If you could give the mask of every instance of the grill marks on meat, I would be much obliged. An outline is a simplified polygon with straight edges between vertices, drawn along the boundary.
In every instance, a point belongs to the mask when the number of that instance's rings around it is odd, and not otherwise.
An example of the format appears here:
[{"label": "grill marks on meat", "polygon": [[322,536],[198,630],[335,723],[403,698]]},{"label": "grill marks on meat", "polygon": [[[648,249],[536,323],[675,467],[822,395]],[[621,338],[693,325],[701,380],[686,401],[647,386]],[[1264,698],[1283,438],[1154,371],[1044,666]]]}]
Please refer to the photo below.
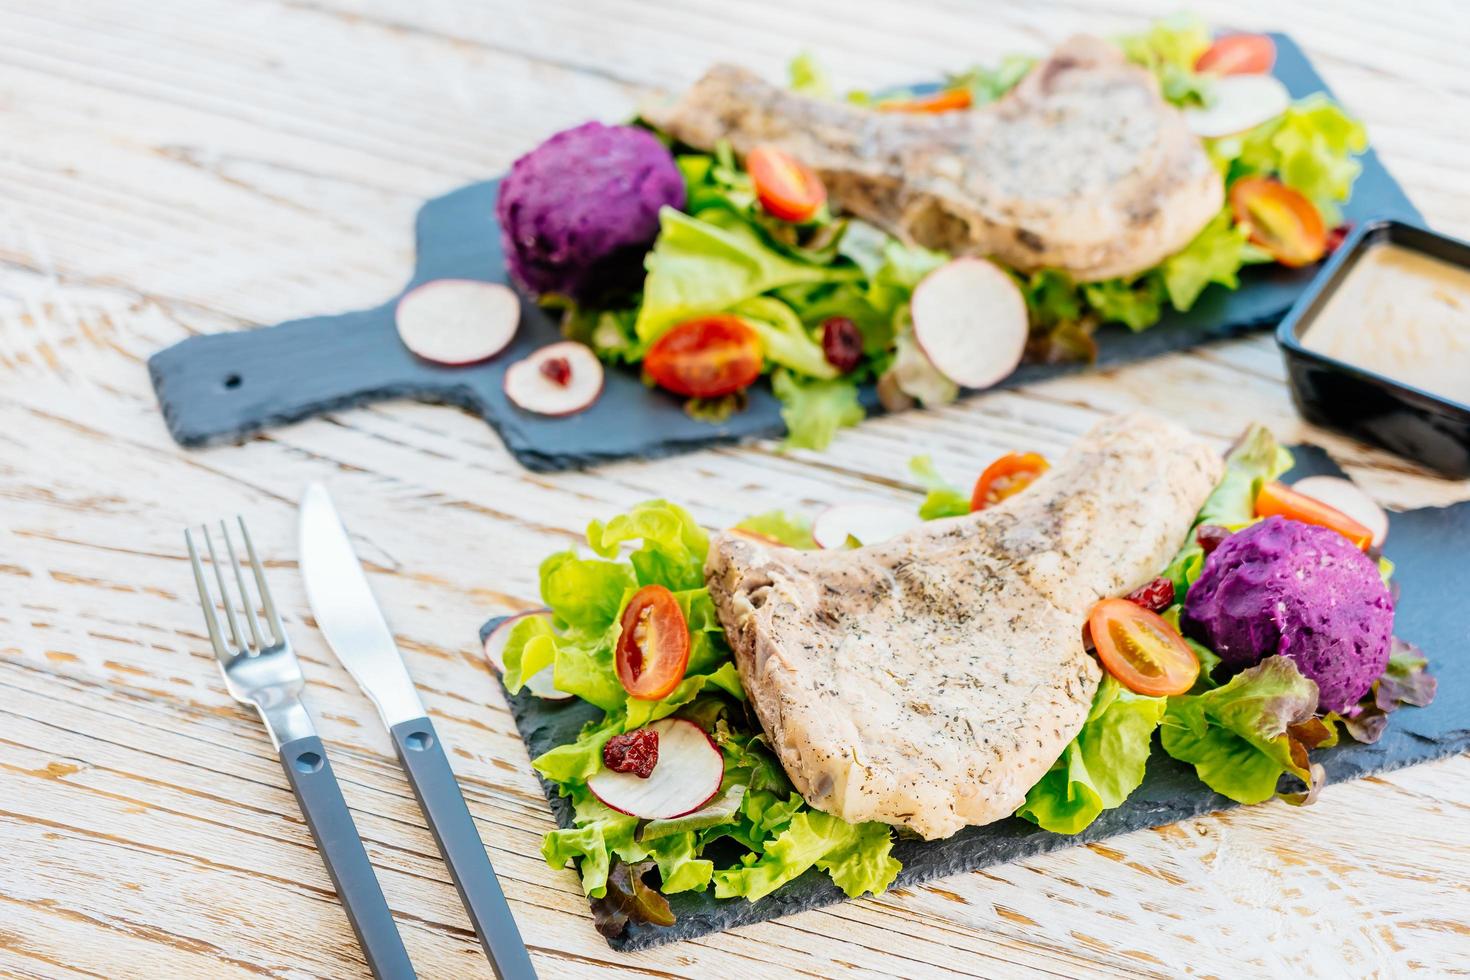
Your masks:
[{"label": "grill marks on meat", "polygon": [[882,113],[842,103],[812,99],[783,90],[736,66],[715,66],[674,106],[648,108],[643,115],[687,144],[708,150],[726,138],[741,155],[759,143],[775,143],[816,169],[841,208],[926,247],[990,256],[1018,270],[1062,269],[1080,282],[1127,276],[1149,269],[1186,245],[1223,206],[1223,183],[1178,111],[1163,99],[1151,74],[1127,62],[1115,45],[1080,35],[1065,42],[1003,99],[975,110],[932,115]]},{"label": "grill marks on meat", "polygon": [[755,711],[788,774],[810,804],[851,821],[876,820],[903,825],[930,839],[949,836],[966,825],[988,823],[1011,814],[1082,726],[1100,678],[1099,669],[1083,648],[1081,631],[1088,610],[1099,597],[1121,595],[1153,577],[1177,550],[1221,470],[1220,458],[1205,443],[1160,418],[1138,415],[1114,418],[1094,429],[1056,466],[1020,495],[975,515],[933,522],[881,545],[841,552],[797,552],[727,535],[715,539],[706,567],[707,581]]}]

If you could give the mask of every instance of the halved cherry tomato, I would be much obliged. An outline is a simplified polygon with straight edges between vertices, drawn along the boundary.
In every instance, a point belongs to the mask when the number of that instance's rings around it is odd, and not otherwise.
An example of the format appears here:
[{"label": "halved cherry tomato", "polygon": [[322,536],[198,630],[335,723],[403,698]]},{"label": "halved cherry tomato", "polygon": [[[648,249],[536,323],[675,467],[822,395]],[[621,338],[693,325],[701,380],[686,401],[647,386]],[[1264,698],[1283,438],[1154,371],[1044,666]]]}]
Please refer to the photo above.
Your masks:
[{"label": "halved cherry tomato", "polygon": [[1257,496],[1254,507],[1255,515],[1262,517],[1278,516],[1324,527],[1339,532],[1361,550],[1367,550],[1371,543],[1373,535],[1371,530],[1343,512],[1278,482],[1271,482],[1262,487]]},{"label": "halved cherry tomato", "polygon": [[800,222],[811,218],[826,200],[826,190],[821,181],[811,169],[788,153],[772,145],[760,145],[750,151],[746,159],[746,167],[752,179],[759,202],[770,214],[785,221]]},{"label": "halved cherry tomato", "polygon": [[621,629],[615,652],[615,668],[620,683],[632,697],[647,700],[658,700],[670,694],[684,678],[690,653],[690,638],[686,619],[673,594],[662,585],[649,585],[637,590],[621,615]]},{"label": "halved cherry tomato", "polygon": [[1149,696],[1182,695],[1191,688],[1198,676],[1200,667],[1196,656],[1180,635],[1159,615],[1126,599],[1113,598],[1100,601],[1092,609],[1088,618],[1088,627],[1100,662],[1111,675],[1132,692]]},{"label": "halved cherry tomato", "polygon": [[1038,453],[1009,453],[992,462],[980,475],[973,489],[970,507],[972,512],[992,506],[1024,489],[1049,468],[1049,462]]},{"label": "halved cherry tomato", "polygon": [[644,368],[658,385],[674,393],[691,397],[714,398],[740,391],[758,378],[762,365],[762,351],[759,337],[753,329],[738,317],[726,313],[686,321],[673,327],[652,344],[645,357]]},{"label": "halved cherry tomato", "polygon": [[1327,233],[1322,217],[1313,204],[1299,192],[1270,177],[1244,177],[1232,184],[1229,196],[1236,223],[1247,228],[1250,241],[1269,252],[1281,264],[1291,267],[1299,267],[1320,260],[1326,252]]},{"label": "halved cherry tomato", "polygon": [[890,112],[925,113],[930,114],[971,108],[972,102],[972,92],[967,88],[960,87],[943,90],[927,95],[881,101],[875,106],[879,111]]},{"label": "halved cherry tomato", "polygon": [[1195,62],[1195,70],[1202,73],[1208,72],[1219,75],[1244,74],[1261,74],[1269,72],[1274,64],[1276,53],[1274,41],[1268,36],[1256,34],[1235,34],[1218,38]]}]

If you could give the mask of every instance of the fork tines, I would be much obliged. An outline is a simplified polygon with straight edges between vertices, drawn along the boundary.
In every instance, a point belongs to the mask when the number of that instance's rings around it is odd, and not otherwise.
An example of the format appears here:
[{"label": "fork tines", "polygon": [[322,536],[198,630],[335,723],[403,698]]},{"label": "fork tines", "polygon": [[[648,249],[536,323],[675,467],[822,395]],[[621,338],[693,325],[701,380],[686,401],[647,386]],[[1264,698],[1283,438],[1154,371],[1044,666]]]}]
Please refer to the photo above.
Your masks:
[{"label": "fork tines", "polygon": [[285,643],[285,634],[261,565],[243,518],[238,516],[236,520],[252,571],[260,601],[271,635],[267,637],[262,634],[256,603],[252,598],[227,523],[221,519],[218,525],[235,579],[239,600],[249,632],[248,638],[241,630],[222,565],[218,558],[209,525],[200,525],[204,542],[220,593],[219,604],[223,605],[229,630],[228,645],[221,631],[215,599],[211,594],[191,529],[185,529],[186,542],[210,638],[217,656],[225,665],[236,656],[253,656],[268,648]]}]

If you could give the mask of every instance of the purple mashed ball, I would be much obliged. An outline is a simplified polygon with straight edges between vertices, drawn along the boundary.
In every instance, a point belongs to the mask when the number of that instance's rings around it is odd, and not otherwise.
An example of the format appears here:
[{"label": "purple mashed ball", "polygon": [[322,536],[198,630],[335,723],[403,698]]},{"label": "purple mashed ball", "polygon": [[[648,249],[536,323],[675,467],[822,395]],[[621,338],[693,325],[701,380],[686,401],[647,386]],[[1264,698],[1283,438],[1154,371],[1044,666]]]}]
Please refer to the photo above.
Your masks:
[{"label": "purple mashed ball", "polygon": [[1200,576],[1186,595],[1183,622],[1186,632],[1218,653],[1224,669],[1232,674],[1276,653],[1291,658],[1303,675],[1315,681],[1320,689],[1319,708],[1338,712],[1357,702],[1384,671],[1389,655],[1394,612],[1393,603],[1375,562],[1340,534],[1330,529],[1272,516],[1227,537],[1207,558]]},{"label": "purple mashed ball", "polygon": [[642,260],[658,234],[660,207],[683,208],[686,194],[684,181],[669,150],[648,131],[630,126],[609,126],[591,122],[556,134],[515,162],[501,184],[496,211],[502,231],[502,245],[512,277],[532,295],[560,294],[581,300],[596,300],[611,292],[635,290],[641,281]]}]

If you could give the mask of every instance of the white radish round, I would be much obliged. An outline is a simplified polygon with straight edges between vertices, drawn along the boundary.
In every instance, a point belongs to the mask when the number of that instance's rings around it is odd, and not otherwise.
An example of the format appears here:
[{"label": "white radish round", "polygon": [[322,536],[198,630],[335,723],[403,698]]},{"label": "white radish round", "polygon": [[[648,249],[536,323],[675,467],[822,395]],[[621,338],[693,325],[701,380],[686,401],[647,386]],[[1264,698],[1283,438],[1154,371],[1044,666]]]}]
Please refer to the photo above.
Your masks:
[{"label": "white radish round", "polygon": [[443,365],[458,366],[484,361],[501,352],[515,336],[520,320],[520,301],[511,289],[502,284],[462,279],[441,279],[425,283],[404,294],[395,308],[395,321],[401,340],[412,353],[426,360]]},{"label": "white radish round", "polygon": [[643,819],[670,819],[697,811],[717,795],[724,773],[724,758],[708,735],[694,723],[683,719],[667,718],[648,726],[658,735],[658,757],[651,774],[645,778],[632,773],[619,773],[603,768],[587,779],[587,786],[600,801],[614,810]]},{"label": "white radish round", "polygon": [[929,274],[915,288],[911,302],[914,337],[936,369],[955,384],[974,389],[987,388],[1011,374],[1021,361],[1028,335],[1028,317],[1025,299],[1013,279],[992,262],[976,257],[955,258]]},{"label": "white radish round", "polygon": [[818,546],[824,549],[841,549],[847,546],[850,537],[863,545],[872,545],[892,538],[922,524],[922,520],[914,511],[894,505],[862,503],[836,504],[821,512],[813,522],[812,535]]},{"label": "white radish round", "polygon": [[1293,489],[1339,511],[1366,527],[1372,534],[1372,544],[1377,547],[1383,544],[1389,529],[1388,513],[1360,488],[1349,480],[1339,477],[1322,475],[1303,478],[1292,485]]},{"label": "white radish round", "polygon": [[1278,116],[1289,107],[1291,99],[1286,87],[1276,78],[1267,74],[1242,74],[1221,77],[1212,84],[1210,102],[1207,106],[1185,108],[1184,113],[1187,125],[1198,137],[1219,138],[1242,133]]},{"label": "white radish round", "polygon": [[[513,627],[526,617],[542,617],[550,620],[549,610],[533,610],[516,614],[502,620],[487,636],[484,643],[484,653],[498,674],[505,674],[504,651]],[[549,665],[524,681],[524,689],[538,697],[549,700],[565,700],[574,696],[554,687],[554,665]]]},{"label": "white radish round", "polygon": [[565,341],[548,345],[507,368],[504,378],[504,391],[509,400],[524,410],[550,416],[563,416],[578,413],[593,404],[602,391],[604,380],[603,366],[591,349],[582,343]]}]

